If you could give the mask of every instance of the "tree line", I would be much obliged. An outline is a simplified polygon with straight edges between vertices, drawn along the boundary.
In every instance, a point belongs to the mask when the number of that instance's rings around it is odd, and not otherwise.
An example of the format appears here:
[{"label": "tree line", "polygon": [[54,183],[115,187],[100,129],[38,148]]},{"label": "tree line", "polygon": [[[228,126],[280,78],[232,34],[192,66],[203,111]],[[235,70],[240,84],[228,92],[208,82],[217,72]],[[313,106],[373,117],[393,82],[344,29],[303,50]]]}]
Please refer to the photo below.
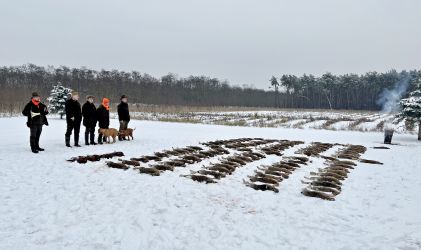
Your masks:
[{"label": "tree line", "polygon": [[384,89],[391,88],[400,80],[410,77],[413,82],[421,80],[421,71],[414,70],[398,72],[394,70],[384,73],[371,72],[361,75],[354,74],[336,75],[326,73],[319,77],[308,75],[297,76],[293,75],[283,75],[279,77],[268,77],[268,86],[272,87],[269,91],[248,86],[234,86],[225,81],[205,76],[178,77],[173,74],[168,74],[159,78],[154,77],[146,73],[141,73],[137,71],[102,70],[98,71],[84,67],[78,68],[70,68],[65,66],[55,67],[51,66],[45,67],[29,64],[19,66],[6,66],[0,67],[0,105],[3,112],[9,108],[23,105],[28,99],[32,91],[38,91],[46,100],[52,87],[58,83],[78,91],[83,95],[91,94],[99,98],[106,97],[110,98],[112,102],[117,102],[122,94],[130,95],[130,102],[161,105],[203,106],[227,106],[328,109],[378,110],[382,106],[376,102],[380,94]]}]

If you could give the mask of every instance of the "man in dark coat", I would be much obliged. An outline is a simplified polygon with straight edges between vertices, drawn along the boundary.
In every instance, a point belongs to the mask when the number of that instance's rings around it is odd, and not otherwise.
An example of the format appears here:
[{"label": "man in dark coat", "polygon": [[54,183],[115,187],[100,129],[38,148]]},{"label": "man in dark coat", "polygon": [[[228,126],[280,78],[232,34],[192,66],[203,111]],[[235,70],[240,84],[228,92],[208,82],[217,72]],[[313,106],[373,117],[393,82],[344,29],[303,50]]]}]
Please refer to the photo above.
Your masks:
[{"label": "man in dark coat", "polygon": [[[103,98],[101,105],[98,107],[97,112],[97,116],[98,124],[99,128],[104,129],[108,129],[110,124],[109,117],[110,102],[109,99],[105,98]],[[98,133],[98,144],[103,144],[103,139],[105,142],[105,139],[102,134]]]},{"label": "man in dark coat", "polygon": [[[119,130],[120,131],[125,130],[128,128],[128,124],[130,120],[129,107],[127,101],[128,103],[128,98],[126,95],[122,95],[120,101],[121,99],[121,103],[118,106],[118,116],[120,125]],[[120,141],[124,139],[123,137],[119,136],[119,139]]]},{"label": "man in dark coat", "polygon": [[[94,102],[94,97],[89,95],[85,98],[87,99],[86,103],[82,106],[83,124],[85,127],[85,145],[96,145],[95,141],[94,141],[96,122],[97,124],[96,113],[96,108]],[[90,142],[89,144],[89,140],[90,138]]]},{"label": "man in dark coat", "polygon": [[79,136],[80,126],[82,119],[81,106],[79,102],[78,103],[79,96],[78,92],[73,91],[71,94],[71,98],[66,101],[65,105],[65,109],[67,126],[67,130],[65,136],[65,142],[67,147],[71,147],[70,144],[70,137],[72,133],[72,130],[74,130],[74,146],[79,147],[80,147],[79,142]]},{"label": "man in dark coat", "polygon": [[48,121],[46,117],[48,110],[46,106],[40,101],[40,96],[35,91],[32,95],[31,101],[24,107],[22,114],[27,117],[27,127],[30,128],[30,144],[32,153],[37,153],[40,151],[44,151],[44,149],[39,146],[40,135],[41,135],[43,125],[48,125]]}]

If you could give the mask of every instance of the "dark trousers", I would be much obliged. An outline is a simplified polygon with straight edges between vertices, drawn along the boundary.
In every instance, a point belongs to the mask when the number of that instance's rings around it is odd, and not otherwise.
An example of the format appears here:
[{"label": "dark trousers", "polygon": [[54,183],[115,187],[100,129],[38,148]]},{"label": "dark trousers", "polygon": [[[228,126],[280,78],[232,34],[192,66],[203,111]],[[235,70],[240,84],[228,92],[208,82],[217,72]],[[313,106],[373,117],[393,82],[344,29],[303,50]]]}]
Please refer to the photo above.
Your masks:
[{"label": "dark trousers", "polygon": [[39,147],[39,142],[40,136],[42,132],[42,125],[31,125],[30,130],[30,143],[31,149],[38,149]]},{"label": "dark trousers", "polygon": [[67,122],[67,128],[65,136],[66,136],[66,139],[70,140],[70,137],[72,133],[72,130],[74,130],[74,138],[75,144],[78,144],[79,140],[80,124],[82,123],[79,121],[73,121],[71,120]]},{"label": "dark trousers", "polygon": [[92,127],[85,126],[85,144],[89,144],[89,139],[91,144],[95,143],[94,142],[95,132],[95,127],[96,126]]},{"label": "dark trousers", "polygon": [[128,126],[129,121],[126,121],[120,120],[120,124],[119,131],[125,130],[129,127]]}]

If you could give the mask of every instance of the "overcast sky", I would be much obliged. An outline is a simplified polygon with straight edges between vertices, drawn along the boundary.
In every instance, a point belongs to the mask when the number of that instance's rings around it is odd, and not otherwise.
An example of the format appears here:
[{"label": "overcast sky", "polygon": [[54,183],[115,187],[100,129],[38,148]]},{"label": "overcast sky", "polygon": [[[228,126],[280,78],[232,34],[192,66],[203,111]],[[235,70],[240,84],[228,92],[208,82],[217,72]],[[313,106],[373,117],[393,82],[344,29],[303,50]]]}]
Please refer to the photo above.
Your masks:
[{"label": "overcast sky", "polygon": [[288,1],[278,0],[130,0],[73,0],[69,1],[51,0],[0,0],[0,65],[19,65],[27,63],[42,65],[65,65],[73,67],[85,66],[96,69],[136,70],[158,77],[172,71],[180,76],[203,75],[225,79],[234,84],[251,84],[260,88],[267,88],[271,75],[312,73],[319,76],[327,71],[335,73],[363,73],[369,71],[386,71],[390,69],[421,69],[421,0],[292,0]]}]

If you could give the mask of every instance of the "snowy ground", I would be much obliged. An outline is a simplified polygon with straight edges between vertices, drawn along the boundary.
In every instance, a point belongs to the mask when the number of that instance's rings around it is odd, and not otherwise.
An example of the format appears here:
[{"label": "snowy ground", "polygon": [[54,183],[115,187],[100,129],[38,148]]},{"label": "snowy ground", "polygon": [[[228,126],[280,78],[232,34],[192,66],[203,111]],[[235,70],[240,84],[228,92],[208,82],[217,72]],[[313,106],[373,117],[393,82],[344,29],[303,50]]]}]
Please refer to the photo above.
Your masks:
[{"label": "snowy ground", "polygon": [[[44,128],[41,144],[47,151],[36,155],[29,152],[28,133],[24,118],[0,118],[1,139],[0,146],[0,249],[253,249],[421,249],[421,166],[421,144],[414,135],[399,134],[394,137],[395,144],[388,150],[376,150],[371,147],[382,144],[382,133],[276,128],[234,127],[225,126],[145,121],[133,121],[130,125],[137,128],[134,142],[118,142],[114,145],[94,146],[68,149],[64,147],[65,122],[61,120],[50,118],[50,126]],[[304,176],[322,166],[322,159],[314,158],[312,164],[299,169],[280,185],[280,193],[257,191],[245,186],[242,182],[258,165],[279,160],[275,155],[244,167],[215,184],[202,184],[180,176],[202,165],[197,164],[167,172],[158,177],[139,174],[133,170],[124,170],[105,168],[104,161],[82,165],[64,161],[73,156],[116,151],[123,151],[128,158],[139,156],[174,147],[193,145],[210,140],[235,138],[257,137],[294,140],[348,143],[365,145],[369,149],[362,157],[383,162],[382,166],[359,163],[344,182],[342,193],[337,196],[335,201],[327,201],[303,196],[300,192],[304,186],[301,182]],[[117,121],[113,120],[112,125],[117,128]]]},{"label": "snowy ground", "polygon": [[[132,112],[132,118],[142,120],[163,121],[193,123],[220,125],[257,127],[274,127],[289,128],[312,129],[345,130],[349,130],[365,132],[378,132],[383,131],[385,123],[391,123],[394,119],[394,115],[382,113],[365,111],[321,111],[299,110],[283,110],[279,111],[251,111],[229,112],[186,112],[182,113]],[[410,133],[414,134],[418,131],[416,126],[413,128],[407,128],[403,121],[395,126],[396,133]],[[330,122],[330,126],[325,124]]]}]

